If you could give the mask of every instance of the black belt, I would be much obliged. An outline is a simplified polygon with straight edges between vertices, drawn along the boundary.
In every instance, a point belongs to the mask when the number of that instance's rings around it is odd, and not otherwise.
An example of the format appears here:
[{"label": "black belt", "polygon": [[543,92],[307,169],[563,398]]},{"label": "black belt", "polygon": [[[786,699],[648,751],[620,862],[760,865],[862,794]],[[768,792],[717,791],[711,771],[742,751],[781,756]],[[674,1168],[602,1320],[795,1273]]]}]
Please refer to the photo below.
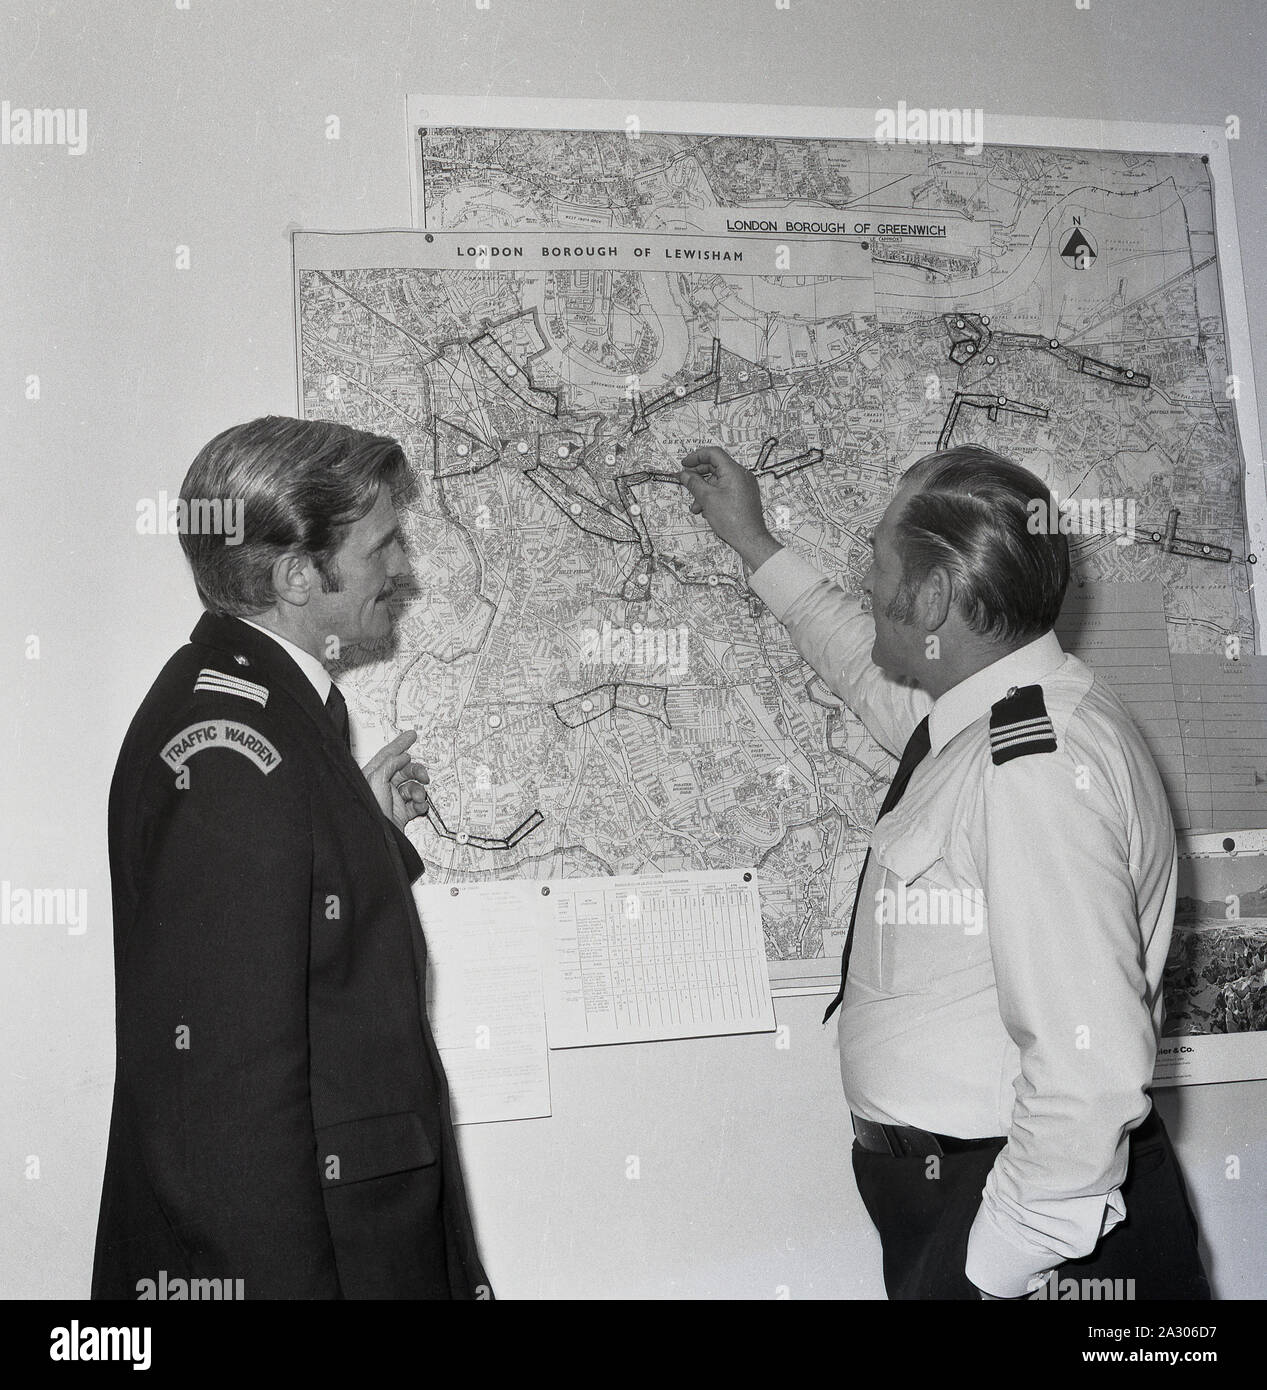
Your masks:
[{"label": "black belt", "polygon": [[[1007,1136],[996,1136],[973,1139],[965,1139],[937,1134],[914,1127],[881,1124],[850,1114],[858,1146],[868,1152],[883,1153],[898,1157],[918,1156],[923,1157],[969,1152],[1003,1144]],[[1161,1129],[1160,1120],[1154,1108],[1132,1135],[1132,1142],[1146,1141],[1157,1137]]]},{"label": "black belt", "polygon": [[996,1136],[974,1139],[964,1139],[932,1133],[915,1127],[881,1124],[852,1115],[853,1128],[859,1146],[865,1151],[888,1154],[897,1157],[920,1156],[941,1156],[1003,1145],[1006,1136]]}]

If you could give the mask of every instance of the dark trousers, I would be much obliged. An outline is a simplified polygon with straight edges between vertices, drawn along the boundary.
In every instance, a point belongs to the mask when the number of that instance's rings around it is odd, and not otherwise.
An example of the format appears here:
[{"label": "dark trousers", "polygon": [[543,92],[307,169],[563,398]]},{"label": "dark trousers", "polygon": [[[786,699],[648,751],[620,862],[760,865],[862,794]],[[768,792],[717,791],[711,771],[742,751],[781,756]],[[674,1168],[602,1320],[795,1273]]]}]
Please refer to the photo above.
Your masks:
[{"label": "dark trousers", "polygon": [[[985,1179],[1006,1141],[1001,1138],[983,1147],[930,1159],[918,1154],[901,1157],[865,1151],[855,1143],[852,1158],[858,1190],[882,1241],[884,1280],[890,1300],[978,1299],[980,1295],[964,1274],[969,1231],[978,1210]],[[1093,1297],[1081,1280],[1123,1280],[1113,1287],[1118,1296],[1138,1300],[1210,1300],[1211,1293],[1197,1248],[1197,1226],[1169,1137],[1155,1111],[1130,1138],[1129,1167],[1122,1191],[1127,1218],[1102,1238],[1090,1256],[1060,1264],[1052,1280],[1079,1280],[1079,1294],[1052,1284],[1049,1297]]]}]

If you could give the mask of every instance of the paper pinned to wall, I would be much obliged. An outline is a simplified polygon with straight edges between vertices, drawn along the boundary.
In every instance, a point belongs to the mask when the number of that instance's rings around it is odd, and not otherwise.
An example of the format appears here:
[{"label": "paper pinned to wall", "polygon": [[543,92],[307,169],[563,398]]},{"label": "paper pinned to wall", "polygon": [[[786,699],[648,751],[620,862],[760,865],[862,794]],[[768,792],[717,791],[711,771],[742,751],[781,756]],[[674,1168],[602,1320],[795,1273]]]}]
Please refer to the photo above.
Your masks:
[{"label": "paper pinned to wall", "polygon": [[1174,930],[1165,972],[1166,1019],[1158,1049],[1154,1086],[1177,1086],[1261,1079],[1267,1072],[1267,886],[1267,830],[1257,829],[1178,836],[1178,887]]},{"label": "paper pinned to wall", "polygon": [[756,878],[752,871],[730,870],[570,880],[549,885],[554,908],[554,932],[545,970],[549,1041],[553,1048],[768,1031],[775,1027]]},{"label": "paper pinned to wall", "polygon": [[449,1083],[455,1122],[472,1123],[550,1116],[551,1106],[540,949],[552,934],[554,918],[537,884],[512,881],[456,886],[418,886],[414,890],[428,950],[428,1013]]},{"label": "paper pinned to wall", "polygon": [[1217,828],[1267,825],[1267,657],[1238,652],[1236,657],[1214,657],[1196,654],[1173,654],[1171,662],[1183,750],[1189,816],[1186,826]]},{"label": "paper pinned to wall", "polygon": [[1087,582],[1070,585],[1054,629],[1062,646],[1090,666],[1110,687],[1126,707],[1144,739],[1162,777],[1176,826],[1191,826],[1183,742],[1167,636],[1164,587],[1158,582],[1112,583]]},{"label": "paper pinned to wall", "polygon": [[550,1115],[547,1047],[559,1048],[771,1031],[775,1023],[755,871],[721,870],[552,881],[510,880],[414,888],[432,961],[428,994],[430,1019],[447,1072],[459,1123]]}]

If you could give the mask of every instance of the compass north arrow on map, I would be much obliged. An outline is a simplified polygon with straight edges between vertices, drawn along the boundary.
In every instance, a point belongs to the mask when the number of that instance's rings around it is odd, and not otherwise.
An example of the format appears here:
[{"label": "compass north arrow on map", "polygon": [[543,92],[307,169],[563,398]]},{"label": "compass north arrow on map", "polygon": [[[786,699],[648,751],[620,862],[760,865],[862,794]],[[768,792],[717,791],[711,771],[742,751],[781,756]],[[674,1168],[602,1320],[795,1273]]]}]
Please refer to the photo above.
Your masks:
[{"label": "compass north arrow on map", "polygon": [[1075,226],[1061,250],[1060,254],[1063,260],[1079,269],[1087,268],[1097,255],[1097,251],[1093,242],[1080,226]]}]

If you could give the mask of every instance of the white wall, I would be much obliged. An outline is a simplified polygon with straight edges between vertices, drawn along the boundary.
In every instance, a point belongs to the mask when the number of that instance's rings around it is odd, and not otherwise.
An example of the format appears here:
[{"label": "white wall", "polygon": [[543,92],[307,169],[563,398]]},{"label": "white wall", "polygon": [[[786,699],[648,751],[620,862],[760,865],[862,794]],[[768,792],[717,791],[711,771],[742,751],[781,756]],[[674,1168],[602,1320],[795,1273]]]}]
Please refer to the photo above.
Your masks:
[{"label": "white wall", "polygon": [[[135,535],[136,500],[176,489],[197,448],[227,423],[295,409],[288,229],[397,227],[409,223],[402,97],[409,92],[761,103],[982,107],[984,111],[1196,124],[1240,115],[1242,138],[1232,151],[1252,326],[1267,319],[1267,273],[1258,253],[1267,212],[1263,23],[1255,0],[1204,7],[1181,0],[1016,3],[823,0],[644,0],[624,6],[525,0],[323,3],[289,0],[148,0],[16,1],[0,55],[0,96],[16,105],[87,107],[91,144],[80,159],[54,149],[0,147],[0,412],[6,505],[0,508],[2,761],[0,879],[88,889],[88,931],[0,927],[0,1296],[83,1296],[87,1290],[112,1079],[112,976],[105,814],[109,777],[124,728],[157,669],[190,630],[199,610],[173,538]],[[768,1036],[552,1053],[553,1119],[463,1129],[468,1175],[490,1274],[506,1296],[770,1296],[784,1284],[794,1297],[880,1297],[878,1246],[853,1189],[832,1029],[817,1028],[821,999],[780,1002],[793,1046],[779,1053]],[[1225,1298],[1267,1294],[1267,1259],[1260,1239],[1267,1143],[1267,1082],[1161,1095],[1205,1228],[1216,1286]],[[38,404],[22,397],[29,373],[42,379]],[[176,245],[191,247],[192,269],[174,270]],[[327,142],[324,120],[339,114],[343,138]],[[641,1180],[625,1180],[628,1154],[640,1155]],[[27,634],[40,636],[40,660],[24,658]],[[23,1177],[28,1154],[40,1157],[39,1181]],[[1242,1178],[1224,1177],[1229,1154],[1240,1155]],[[1257,397],[1267,403],[1261,353]]]}]

